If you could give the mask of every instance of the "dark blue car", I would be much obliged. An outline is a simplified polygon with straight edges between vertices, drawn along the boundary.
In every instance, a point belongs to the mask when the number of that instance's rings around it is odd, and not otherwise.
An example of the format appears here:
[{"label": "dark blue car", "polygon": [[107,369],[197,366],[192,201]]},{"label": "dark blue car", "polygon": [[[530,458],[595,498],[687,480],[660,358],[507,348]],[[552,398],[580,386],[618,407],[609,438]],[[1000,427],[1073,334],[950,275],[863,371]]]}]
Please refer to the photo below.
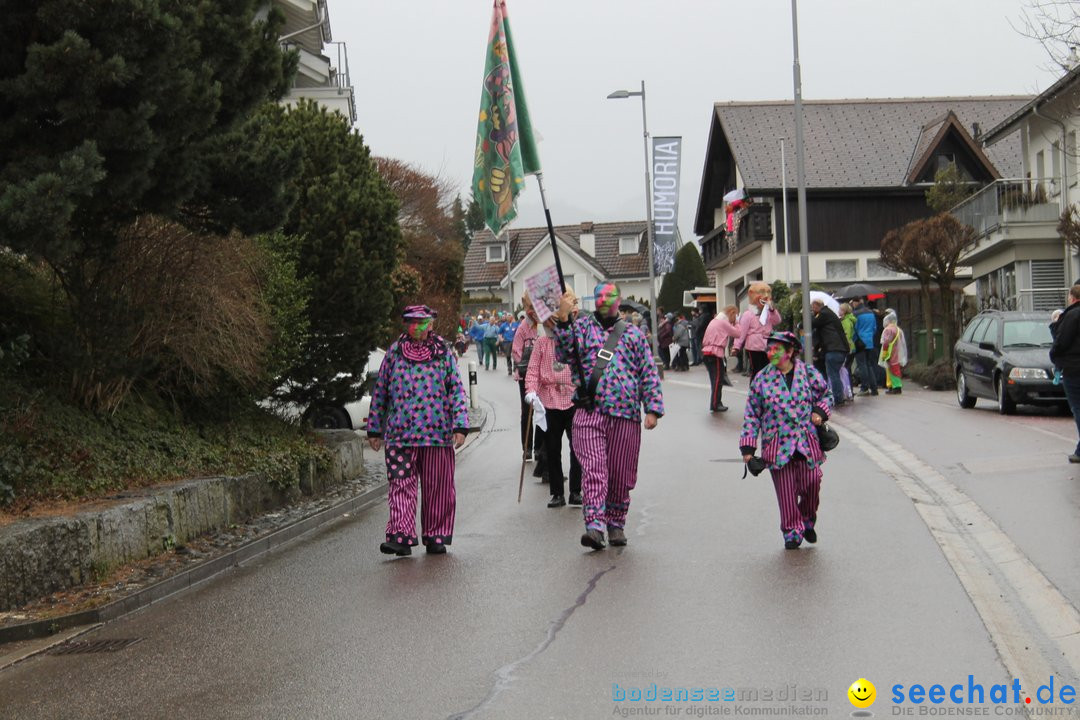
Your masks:
[{"label": "dark blue car", "polygon": [[1052,344],[1048,313],[991,310],[982,312],[971,321],[956,344],[954,352],[958,404],[965,409],[974,407],[978,398],[994,399],[1001,414],[1013,414],[1018,404],[1047,405],[1068,409],[1063,387],[1053,383],[1054,370],[1049,358],[1049,350]]}]

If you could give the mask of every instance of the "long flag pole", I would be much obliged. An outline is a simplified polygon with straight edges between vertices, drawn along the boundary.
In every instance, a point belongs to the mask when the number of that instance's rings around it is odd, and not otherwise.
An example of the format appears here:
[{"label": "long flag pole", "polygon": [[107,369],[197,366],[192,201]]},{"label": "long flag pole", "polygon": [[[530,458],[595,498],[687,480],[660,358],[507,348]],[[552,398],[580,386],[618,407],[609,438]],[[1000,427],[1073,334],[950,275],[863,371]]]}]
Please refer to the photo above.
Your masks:
[{"label": "long flag pole", "polygon": [[546,197],[543,181],[543,173],[538,171],[535,175],[538,185],[543,207],[556,268],[559,280],[560,287],[565,287],[564,277],[562,269],[552,220]]}]

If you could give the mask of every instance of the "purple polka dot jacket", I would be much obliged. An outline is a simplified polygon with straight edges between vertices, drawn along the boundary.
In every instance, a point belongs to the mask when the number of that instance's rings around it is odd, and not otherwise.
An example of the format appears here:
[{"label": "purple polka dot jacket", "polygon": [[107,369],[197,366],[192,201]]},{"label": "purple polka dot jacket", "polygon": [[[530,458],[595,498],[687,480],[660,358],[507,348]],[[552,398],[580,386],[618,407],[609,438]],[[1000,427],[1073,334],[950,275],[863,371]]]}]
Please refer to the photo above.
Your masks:
[{"label": "purple polka dot jacket", "polygon": [[[614,356],[602,373],[595,393],[596,410],[607,415],[639,422],[641,418],[641,410],[661,416],[665,413],[660,381],[650,347],[645,335],[638,327],[630,325],[625,329],[614,351]],[[573,343],[576,336],[579,357],[583,363],[585,383],[590,378],[599,352],[604,346],[608,333],[592,313],[581,317],[571,325],[557,326],[554,331],[557,358],[573,367]],[[573,373],[576,382],[582,382],[575,369]]]},{"label": "purple polka dot jacket", "polygon": [[816,430],[811,421],[811,412],[816,411],[827,420],[833,400],[829,384],[817,369],[797,359],[790,390],[781,370],[769,364],[756,375],[750,386],[739,445],[741,449],[756,448],[761,442],[761,457],[773,468],[780,468],[788,463],[797,450],[806,458],[808,466],[815,467],[825,461],[825,455],[819,445]]},{"label": "purple polka dot jacket", "polygon": [[453,353],[448,350],[437,354],[429,360],[419,362],[410,360],[403,355],[399,342],[395,342],[389,348],[381,365],[372,395],[369,413],[367,435],[371,437],[384,437],[388,446],[451,446],[454,432],[464,433],[468,427],[468,401]]}]

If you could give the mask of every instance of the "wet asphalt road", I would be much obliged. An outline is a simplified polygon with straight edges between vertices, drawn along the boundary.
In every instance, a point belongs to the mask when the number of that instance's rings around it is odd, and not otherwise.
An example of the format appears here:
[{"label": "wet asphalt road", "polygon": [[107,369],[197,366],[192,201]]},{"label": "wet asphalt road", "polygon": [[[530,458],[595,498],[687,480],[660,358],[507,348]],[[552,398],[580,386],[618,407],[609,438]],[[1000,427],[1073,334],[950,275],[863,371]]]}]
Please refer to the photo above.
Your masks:
[{"label": "wet asphalt road", "polygon": [[[851,716],[847,687],[862,676],[878,685],[877,717],[891,714],[888,688],[897,683],[1007,682],[1018,668],[1048,669],[1075,686],[1077,657],[1065,616],[1080,603],[1076,548],[1080,545],[1080,468],[1064,462],[1075,441],[1075,425],[1051,411],[1005,419],[988,409],[960,410],[950,393],[917,392],[863,399],[837,413],[842,442],[826,464],[817,545],[785,552],[768,475],[743,479],[737,444],[745,378],[725,394],[731,412],[712,416],[706,411],[705,372],[696,367],[689,373],[669,374],[664,389],[668,413],[656,430],[644,433],[639,482],[628,519],[628,548],[591,553],[580,547],[580,509],[546,509],[547,490],[527,473],[523,503],[517,504],[517,389],[504,373],[480,371],[481,393],[490,421],[458,457],[458,512],[454,543],[447,556],[392,558],[377,553],[387,518],[383,504],[341,521],[189,592],[100,628],[81,639],[142,638],[140,643],[116,653],[35,657],[0,672],[0,717],[419,718],[605,718],[630,708],[689,717],[734,710],[775,710],[773,717],[793,717],[792,705],[834,718]],[[736,688],[742,702],[616,702],[614,695],[654,684],[661,688]],[[1004,537],[1016,546],[1007,564],[992,559]],[[939,502],[946,530],[928,528]],[[764,700],[770,690],[774,698],[812,694],[812,701]],[[991,520],[964,522],[979,509]],[[987,569],[1008,565],[1029,575]]]}]

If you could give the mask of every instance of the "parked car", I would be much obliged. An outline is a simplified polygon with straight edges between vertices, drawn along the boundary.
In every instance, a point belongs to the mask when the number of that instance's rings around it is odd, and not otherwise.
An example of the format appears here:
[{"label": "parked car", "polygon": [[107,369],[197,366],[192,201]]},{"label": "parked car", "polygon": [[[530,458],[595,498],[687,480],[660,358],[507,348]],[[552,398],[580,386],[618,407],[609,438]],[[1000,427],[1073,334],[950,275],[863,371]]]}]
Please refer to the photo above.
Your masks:
[{"label": "parked car", "polygon": [[[357,400],[341,406],[315,405],[306,408],[295,404],[268,399],[260,404],[285,418],[296,421],[301,420],[317,429],[347,429],[365,431],[368,418],[371,399],[369,394],[365,393]],[[377,374],[385,355],[385,350],[377,349],[371,352],[365,370],[366,374],[373,377]]]},{"label": "parked car", "polygon": [[1053,384],[1054,369],[1048,356],[1052,341],[1047,313],[990,310],[982,312],[970,322],[955,345],[954,352],[957,400],[962,408],[973,408],[978,398],[994,399],[1001,414],[1013,414],[1018,404],[1068,407],[1062,386]]}]

